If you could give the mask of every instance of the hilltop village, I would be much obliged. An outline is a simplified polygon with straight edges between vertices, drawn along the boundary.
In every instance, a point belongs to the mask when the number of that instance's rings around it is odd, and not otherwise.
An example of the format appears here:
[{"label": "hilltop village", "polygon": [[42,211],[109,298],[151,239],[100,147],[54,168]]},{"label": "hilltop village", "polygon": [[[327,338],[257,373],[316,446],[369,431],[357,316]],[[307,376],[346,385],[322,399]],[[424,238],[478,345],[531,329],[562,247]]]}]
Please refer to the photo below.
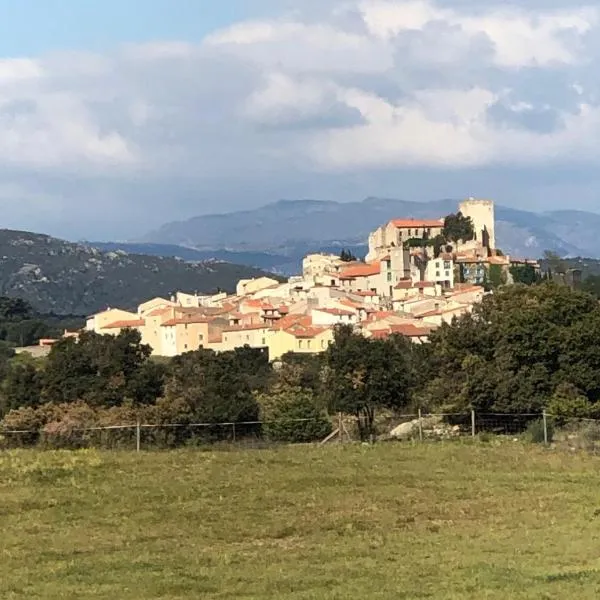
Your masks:
[{"label": "hilltop village", "polygon": [[[510,284],[515,267],[539,271],[538,262],[504,256],[496,247],[494,207],[493,201],[471,199],[460,203],[456,214],[445,218],[424,220],[407,218],[392,220],[370,234],[368,253],[363,262],[344,252],[340,255],[314,254],[304,257],[302,275],[293,277],[283,284],[269,277],[239,281],[235,294],[197,295],[180,292],[169,298],[153,298],[139,305],[136,312],[113,307],[87,318],[86,330],[115,335],[127,328],[139,330],[143,343],[150,345],[153,355],[171,357],[203,348],[221,352],[244,346],[268,349],[270,360],[276,360],[287,353],[320,353],[332,343],[335,325],[350,324],[367,337],[385,337],[395,333],[406,336],[416,343],[426,342],[432,330],[471,310],[474,304],[481,301],[491,279]],[[50,346],[54,340],[43,340],[41,344]]]}]

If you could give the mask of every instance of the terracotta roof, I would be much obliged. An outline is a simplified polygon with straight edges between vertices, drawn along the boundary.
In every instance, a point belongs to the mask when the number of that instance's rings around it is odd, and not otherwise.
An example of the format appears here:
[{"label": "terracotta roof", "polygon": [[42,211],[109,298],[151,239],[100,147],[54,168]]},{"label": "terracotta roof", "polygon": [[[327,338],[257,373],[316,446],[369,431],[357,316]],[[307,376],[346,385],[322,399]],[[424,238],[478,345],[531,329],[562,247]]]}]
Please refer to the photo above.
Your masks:
[{"label": "terracotta roof", "polygon": [[306,327],[299,329],[286,329],[285,331],[290,334],[297,338],[306,339],[313,338],[330,329],[325,327]]},{"label": "terracotta roof", "polygon": [[340,302],[339,303],[352,308],[357,309],[363,308],[363,304],[353,301],[348,298],[342,298],[336,301]]},{"label": "terracotta roof", "polygon": [[383,261],[387,261],[391,260],[391,256],[389,255],[387,255],[383,257],[379,260]]},{"label": "terracotta roof", "polygon": [[337,308],[316,308],[312,310],[315,310],[321,312],[322,312],[336,316],[352,316],[355,314],[354,312],[341,309]]},{"label": "terracotta roof", "polygon": [[364,264],[358,266],[350,267],[344,270],[340,274],[340,279],[350,279],[360,277],[375,275],[379,274],[381,271],[381,266],[379,262],[374,262],[376,263]]},{"label": "terracotta roof", "polygon": [[411,289],[413,286],[412,280],[401,280],[396,284],[395,289]]},{"label": "terracotta roof", "polygon": [[145,322],[142,318],[137,320],[123,320],[114,322],[102,328],[103,329],[113,329],[132,328],[144,326]]},{"label": "terracotta roof", "polygon": [[289,313],[289,307],[285,306],[286,305],[282,305],[278,307],[278,310],[280,314],[285,314]]},{"label": "terracotta roof", "polygon": [[393,334],[399,334],[408,337],[425,337],[431,334],[432,328],[426,327],[419,327],[413,324],[398,324],[392,325],[384,329],[371,330],[371,337],[378,339],[384,339]]},{"label": "terracotta roof", "polygon": [[208,341],[208,343],[220,343],[222,340],[222,335],[220,332],[218,333],[209,334]]},{"label": "terracotta roof", "polygon": [[406,323],[408,324],[395,324],[390,325],[390,330],[394,333],[398,333],[407,337],[426,336],[430,334],[433,328],[425,327],[419,327],[413,324]]},{"label": "terracotta roof", "polygon": [[390,222],[397,228],[430,228],[443,227],[444,223],[442,220],[431,220],[409,219],[395,219]]},{"label": "terracotta roof", "polygon": [[413,284],[414,289],[415,288],[428,288],[435,287],[435,282],[425,281],[420,281]]},{"label": "terracotta roof", "polygon": [[243,300],[241,304],[251,307],[257,308],[261,308],[263,304],[263,300],[249,299],[245,299],[247,300]]},{"label": "terracotta roof", "polygon": [[452,296],[465,293],[472,292],[484,292],[484,288],[481,286],[474,285],[466,283],[459,283],[455,285],[453,291],[448,295]]},{"label": "terracotta roof", "polygon": [[365,297],[369,297],[378,296],[377,292],[369,291],[361,291],[357,292],[352,292],[356,295]]},{"label": "terracotta roof", "polygon": [[273,328],[278,330],[283,329],[288,329],[294,326],[299,326],[308,327],[312,325],[312,319],[309,315],[299,314],[289,314],[289,315],[282,317],[278,322],[273,325]]},{"label": "terracotta roof", "polygon": [[212,320],[199,316],[198,317],[176,318],[170,319],[161,324],[161,327],[168,327],[185,324],[201,324],[208,323]]},{"label": "terracotta roof", "polygon": [[386,318],[390,316],[394,316],[396,314],[392,311],[377,311],[371,315],[370,316],[370,320],[372,321]]},{"label": "terracotta roof", "polygon": [[498,265],[508,265],[509,261],[507,257],[496,256],[492,256],[487,259],[487,260],[489,264]]}]

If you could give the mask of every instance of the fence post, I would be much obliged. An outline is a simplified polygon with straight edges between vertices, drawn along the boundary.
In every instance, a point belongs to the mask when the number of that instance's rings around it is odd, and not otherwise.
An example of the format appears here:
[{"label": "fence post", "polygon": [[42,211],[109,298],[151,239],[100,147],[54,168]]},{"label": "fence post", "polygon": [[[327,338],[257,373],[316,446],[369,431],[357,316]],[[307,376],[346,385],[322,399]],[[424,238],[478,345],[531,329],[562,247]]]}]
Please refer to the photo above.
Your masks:
[{"label": "fence post", "polygon": [[139,419],[138,420],[136,426],[136,450],[139,454],[140,451],[141,441],[141,425]]},{"label": "fence post", "polygon": [[341,443],[343,442],[343,425],[342,414],[340,411],[338,414],[338,442]]},{"label": "fence post", "polygon": [[472,437],[475,438],[476,436],[476,423],[475,412],[473,409],[471,412],[471,427]]},{"label": "fence post", "polygon": [[422,416],[422,412],[420,407],[418,410],[418,419],[419,439],[421,443],[423,440],[423,431]]},{"label": "fence post", "polygon": [[235,444],[236,438],[236,430],[235,423],[232,423],[232,440]]},{"label": "fence post", "polygon": [[545,409],[542,416],[543,420],[544,440],[544,444],[548,446],[548,436],[547,417]]}]

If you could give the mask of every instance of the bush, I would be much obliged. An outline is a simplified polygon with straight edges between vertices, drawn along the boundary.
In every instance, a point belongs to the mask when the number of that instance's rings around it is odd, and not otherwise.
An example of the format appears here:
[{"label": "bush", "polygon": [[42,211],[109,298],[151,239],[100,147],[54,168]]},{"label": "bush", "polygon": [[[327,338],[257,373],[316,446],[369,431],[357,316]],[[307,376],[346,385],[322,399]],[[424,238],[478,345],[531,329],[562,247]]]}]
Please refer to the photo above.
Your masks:
[{"label": "bush", "polygon": [[[544,434],[544,419],[538,419],[530,423],[527,429],[527,435],[532,443],[544,443],[545,439]],[[553,441],[554,431],[554,427],[551,420],[547,420],[546,428],[547,430],[547,440],[549,444]]]},{"label": "bush", "polygon": [[262,429],[267,440],[284,442],[303,443],[321,440],[331,433],[332,428],[331,423],[324,412],[318,405],[313,391],[299,387],[282,384],[278,384],[268,393],[257,395],[258,402],[261,408],[261,419],[264,423]]},{"label": "bush", "polygon": [[557,425],[561,426],[565,424],[568,419],[579,418],[590,418],[592,406],[585,395],[575,386],[569,383],[562,383],[557,387],[548,404],[547,409],[548,413],[553,417]]}]

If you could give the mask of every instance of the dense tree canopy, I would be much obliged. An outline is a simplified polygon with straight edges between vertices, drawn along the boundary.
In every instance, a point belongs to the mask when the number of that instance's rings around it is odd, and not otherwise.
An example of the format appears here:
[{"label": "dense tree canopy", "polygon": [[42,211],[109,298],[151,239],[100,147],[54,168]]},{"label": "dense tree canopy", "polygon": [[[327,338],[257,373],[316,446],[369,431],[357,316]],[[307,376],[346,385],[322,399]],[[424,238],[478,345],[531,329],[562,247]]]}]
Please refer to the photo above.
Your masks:
[{"label": "dense tree canopy", "polygon": [[376,409],[384,407],[400,409],[408,404],[414,379],[411,356],[412,347],[408,340],[400,336],[392,336],[385,340],[368,338],[354,332],[351,326],[340,326],[336,329],[334,344],[329,347],[325,354],[324,393],[328,401],[330,411],[352,414],[357,417],[361,437],[365,438],[373,434],[373,426]]},{"label": "dense tree canopy", "polygon": [[600,333],[600,307],[591,296],[560,285],[545,283],[534,287],[518,286],[503,287],[476,307],[472,314],[463,316],[451,325],[444,325],[432,335],[427,357],[435,375],[418,394],[424,405],[459,412],[472,409],[482,412],[515,413],[541,412],[561,384],[570,384],[593,405],[600,400],[600,351],[594,341]]},{"label": "dense tree canopy", "polygon": [[449,215],[445,218],[442,236],[448,241],[456,243],[460,241],[466,242],[474,239],[475,235],[473,224],[470,217],[466,217],[460,212]]}]

